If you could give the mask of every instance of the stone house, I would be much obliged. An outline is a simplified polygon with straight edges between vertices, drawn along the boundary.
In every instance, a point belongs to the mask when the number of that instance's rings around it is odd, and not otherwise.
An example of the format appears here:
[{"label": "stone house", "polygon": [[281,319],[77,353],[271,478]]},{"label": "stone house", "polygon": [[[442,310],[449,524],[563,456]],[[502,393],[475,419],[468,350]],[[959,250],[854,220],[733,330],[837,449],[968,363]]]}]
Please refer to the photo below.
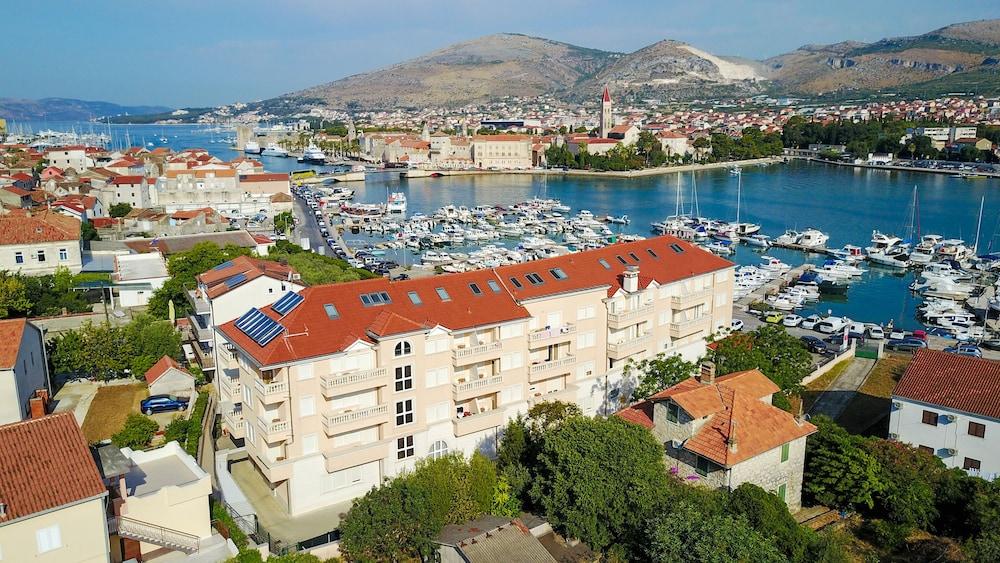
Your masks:
[{"label": "stone house", "polygon": [[165,355],[145,373],[144,377],[146,381],[151,395],[164,394],[186,397],[195,397],[195,382],[194,377],[171,357]]},{"label": "stone house", "polygon": [[751,483],[775,494],[784,501],[793,512],[800,508],[805,453],[806,437],[816,431],[816,427],[772,405],[772,396],[780,389],[757,369],[715,377],[714,366],[706,363],[700,376],[690,378],[618,413],[621,418],[648,427],[664,445],[664,451],[671,473],[688,482],[731,491],[743,483]]}]

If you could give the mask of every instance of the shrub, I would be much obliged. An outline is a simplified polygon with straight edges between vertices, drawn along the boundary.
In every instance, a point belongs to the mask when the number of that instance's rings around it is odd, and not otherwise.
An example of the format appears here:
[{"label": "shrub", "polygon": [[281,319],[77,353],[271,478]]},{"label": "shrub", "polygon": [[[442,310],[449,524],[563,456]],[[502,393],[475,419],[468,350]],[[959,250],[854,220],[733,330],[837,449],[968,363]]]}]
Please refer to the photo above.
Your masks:
[{"label": "shrub", "polygon": [[177,441],[182,445],[186,442],[190,424],[189,420],[180,416],[178,416],[171,421],[165,428],[164,433],[164,442]]},{"label": "shrub", "polygon": [[113,443],[120,448],[127,447],[134,450],[141,450],[148,446],[159,426],[154,420],[138,413],[133,413],[128,416],[122,429],[117,433],[112,436]]},{"label": "shrub", "polygon": [[188,454],[197,457],[199,441],[202,434],[202,424],[206,409],[209,396],[207,392],[200,392],[198,396],[189,421],[188,420],[187,434],[184,446]]}]

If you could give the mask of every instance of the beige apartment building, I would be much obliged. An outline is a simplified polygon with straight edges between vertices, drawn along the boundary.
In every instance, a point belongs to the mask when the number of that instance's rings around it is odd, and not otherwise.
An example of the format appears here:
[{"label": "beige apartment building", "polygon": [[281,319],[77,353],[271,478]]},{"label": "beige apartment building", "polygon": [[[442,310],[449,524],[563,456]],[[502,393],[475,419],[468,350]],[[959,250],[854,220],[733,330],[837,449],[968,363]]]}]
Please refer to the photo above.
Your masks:
[{"label": "beige apartment building", "polygon": [[577,403],[587,415],[617,412],[635,384],[622,373],[627,362],[662,352],[696,359],[704,353],[706,336],[731,324],[733,264],[674,237],[659,237],[586,252],[493,269],[395,282],[379,279],[312,287],[282,296],[272,305],[253,310],[217,328],[220,346],[217,378],[223,409],[222,429],[244,442],[250,459],[292,515],[355,499],[386,478],[412,468],[417,459],[452,452],[492,451],[506,422],[541,401],[559,400]]},{"label": "beige apartment building", "polygon": [[472,156],[475,167],[482,169],[526,169],[532,167],[532,138],[527,135],[499,134],[501,135],[480,135],[472,137]]}]

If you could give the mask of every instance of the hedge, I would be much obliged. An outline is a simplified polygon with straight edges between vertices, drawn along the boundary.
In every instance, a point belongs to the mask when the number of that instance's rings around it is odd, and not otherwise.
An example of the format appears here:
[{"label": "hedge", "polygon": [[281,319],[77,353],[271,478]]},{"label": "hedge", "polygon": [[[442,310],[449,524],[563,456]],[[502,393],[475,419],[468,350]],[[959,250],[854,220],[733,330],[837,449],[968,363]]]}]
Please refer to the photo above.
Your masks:
[{"label": "hedge", "polygon": [[203,420],[207,406],[209,395],[207,392],[200,392],[197,399],[188,425],[187,436],[184,446],[187,453],[197,458],[198,446],[202,432]]}]

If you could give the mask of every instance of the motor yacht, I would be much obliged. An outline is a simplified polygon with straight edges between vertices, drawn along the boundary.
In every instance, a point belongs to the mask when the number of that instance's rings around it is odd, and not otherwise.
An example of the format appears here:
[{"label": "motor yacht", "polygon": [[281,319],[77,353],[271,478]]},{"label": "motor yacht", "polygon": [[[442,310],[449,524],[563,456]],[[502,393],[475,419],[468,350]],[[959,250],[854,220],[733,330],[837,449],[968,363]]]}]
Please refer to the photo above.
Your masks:
[{"label": "motor yacht", "polygon": [[310,144],[304,151],[302,156],[297,161],[301,163],[325,164],[326,160],[326,155],[322,150],[313,144]]},{"label": "motor yacht", "polygon": [[246,143],[242,151],[246,154],[260,155],[262,151],[260,146],[258,142],[251,140]]},{"label": "motor yacht", "polygon": [[769,248],[772,244],[771,239],[767,235],[759,234],[754,234],[747,237],[743,238],[743,242],[749,246],[761,248]]},{"label": "motor yacht", "polygon": [[887,235],[876,230],[872,233],[871,245],[865,249],[869,254],[873,253],[884,252],[898,245],[902,242],[900,238],[891,235]]},{"label": "motor yacht", "polygon": [[261,156],[275,157],[279,157],[284,158],[289,156],[288,151],[275,143],[268,143],[266,147],[260,152]]},{"label": "motor yacht", "polygon": [[829,236],[819,231],[819,230],[810,228],[802,232],[798,242],[799,245],[808,248],[820,248],[825,247],[826,242],[829,240]]}]

